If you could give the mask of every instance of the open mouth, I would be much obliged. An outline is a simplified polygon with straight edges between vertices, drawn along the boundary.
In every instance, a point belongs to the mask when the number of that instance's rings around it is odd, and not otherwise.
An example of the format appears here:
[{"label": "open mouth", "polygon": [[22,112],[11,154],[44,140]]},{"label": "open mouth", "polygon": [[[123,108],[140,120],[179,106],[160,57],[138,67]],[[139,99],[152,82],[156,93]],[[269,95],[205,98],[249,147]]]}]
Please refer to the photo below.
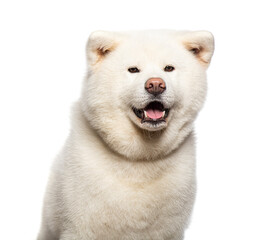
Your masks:
[{"label": "open mouth", "polygon": [[166,122],[166,118],[167,118],[169,113],[169,109],[164,108],[164,106],[162,103],[155,101],[150,103],[143,109],[132,108],[136,116],[141,119],[141,123],[148,122],[154,124],[156,124],[162,122]]}]

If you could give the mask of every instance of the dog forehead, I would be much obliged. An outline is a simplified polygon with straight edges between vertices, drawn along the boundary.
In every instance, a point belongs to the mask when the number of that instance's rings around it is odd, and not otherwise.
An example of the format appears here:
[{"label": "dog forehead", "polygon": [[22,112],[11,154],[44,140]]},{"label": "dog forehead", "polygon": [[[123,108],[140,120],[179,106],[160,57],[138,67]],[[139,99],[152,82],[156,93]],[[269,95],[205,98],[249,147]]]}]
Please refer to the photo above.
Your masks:
[{"label": "dog forehead", "polygon": [[126,46],[142,48],[147,48],[155,49],[169,46],[175,44],[175,36],[173,32],[171,31],[164,31],[156,30],[158,31],[156,31],[152,30],[148,31],[128,32],[127,37],[125,43]]},{"label": "dog forehead", "polygon": [[148,31],[129,32],[125,34],[122,42],[118,47],[121,55],[124,51],[127,58],[131,57],[142,58],[150,57],[153,59],[158,59],[163,60],[163,59],[177,56],[178,57],[182,51],[180,51],[184,48],[180,41],[177,38],[174,32],[170,31],[164,31],[156,30],[158,31],[151,30]]}]

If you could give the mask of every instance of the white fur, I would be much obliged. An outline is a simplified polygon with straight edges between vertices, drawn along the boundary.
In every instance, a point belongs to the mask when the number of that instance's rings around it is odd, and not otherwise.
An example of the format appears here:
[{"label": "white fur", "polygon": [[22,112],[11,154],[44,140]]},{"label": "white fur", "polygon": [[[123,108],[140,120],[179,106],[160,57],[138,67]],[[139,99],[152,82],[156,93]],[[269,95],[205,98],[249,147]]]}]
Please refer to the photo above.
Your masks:
[{"label": "white fur", "polygon": [[[212,55],[214,46],[212,34],[204,31],[197,32],[165,31],[115,32],[104,32],[100,31],[92,33],[87,44],[88,73],[85,79],[81,99],[73,106],[72,129],[65,146],[53,165],[45,198],[42,225],[38,240],[59,240],[124,239],[130,240],[165,239],[183,240],[184,230],[188,224],[195,196],[195,152],[193,128],[193,122],[202,106],[206,95],[206,71]],[[167,88],[160,97],[166,107],[171,108],[166,124],[156,127],[141,123],[132,110],[132,107],[143,108],[152,97],[144,88],[145,81],[152,77],[160,77],[165,81]],[[131,73],[126,70],[136,65],[141,71],[137,73]],[[165,65],[175,66],[174,72],[164,72]],[[196,55],[190,51],[195,48],[201,51]]]}]

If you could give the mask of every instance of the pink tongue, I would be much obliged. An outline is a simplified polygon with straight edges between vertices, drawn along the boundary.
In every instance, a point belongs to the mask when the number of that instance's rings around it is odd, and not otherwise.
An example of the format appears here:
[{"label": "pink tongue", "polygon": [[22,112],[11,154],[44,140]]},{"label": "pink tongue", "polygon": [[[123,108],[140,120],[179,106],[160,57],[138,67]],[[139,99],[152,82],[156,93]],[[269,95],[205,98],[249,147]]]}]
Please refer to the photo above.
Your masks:
[{"label": "pink tongue", "polygon": [[148,109],[147,111],[146,109],[147,116],[152,119],[159,119],[163,116],[163,112],[159,110],[155,109]]}]

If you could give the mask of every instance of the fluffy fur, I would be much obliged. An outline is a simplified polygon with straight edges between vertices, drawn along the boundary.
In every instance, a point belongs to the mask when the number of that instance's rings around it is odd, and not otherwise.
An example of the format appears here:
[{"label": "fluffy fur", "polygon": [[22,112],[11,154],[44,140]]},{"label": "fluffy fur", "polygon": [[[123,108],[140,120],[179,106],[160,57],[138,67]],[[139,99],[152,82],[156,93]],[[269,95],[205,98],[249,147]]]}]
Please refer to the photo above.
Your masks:
[{"label": "fluffy fur", "polygon": [[[44,202],[42,225],[38,240],[87,240],[97,239],[158,240],[167,239],[182,240],[189,221],[195,196],[195,152],[193,128],[193,122],[202,106],[206,95],[206,71],[213,53],[214,43],[212,34],[205,31],[192,32],[163,30],[165,31],[114,32],[97,31],[91,34],[87,46],[88,73],[85,79],[81,98],[73,107],[71,132],[63,149],[53,164]],[[133,111],[131,107],[142,108],[155,99],[159,99],[170,111],[165,123],[157,125],[142,123]],[[162,78],[166,84],[166,89],[160,96],[154,97],[144,89],[144,83],[151,77]],[[175,70],[171,72],[164,72],[165,65],[175,66]],[[131,67],[138,67],[141,72],[131,73],[126,70]]]}]

